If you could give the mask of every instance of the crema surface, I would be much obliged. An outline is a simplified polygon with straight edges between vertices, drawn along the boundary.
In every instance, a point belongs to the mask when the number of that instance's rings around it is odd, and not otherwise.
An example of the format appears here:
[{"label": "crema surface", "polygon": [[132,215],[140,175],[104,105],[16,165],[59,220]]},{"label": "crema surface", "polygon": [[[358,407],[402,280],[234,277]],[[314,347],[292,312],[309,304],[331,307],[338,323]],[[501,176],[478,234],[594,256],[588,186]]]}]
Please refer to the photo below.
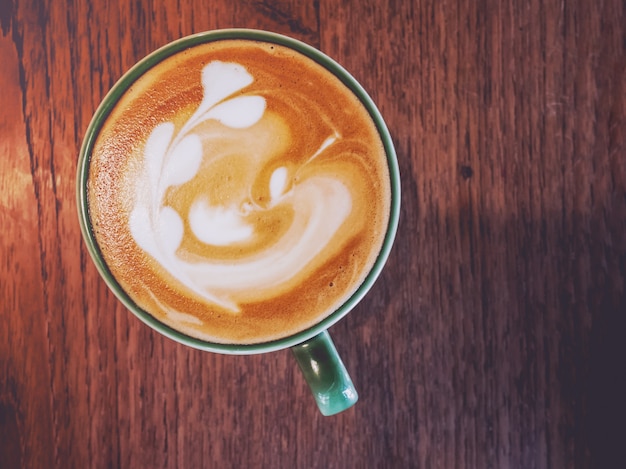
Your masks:
[{"label": "crema surface", "polygon": [[390,207],[390,184],[384,148],[376,128],[366,109],[346,86],[323,67],[298,52],[276,44],[244,40],[224,40],[191,47],[155,65],[123,94],[101,129],[92,152],[88,182],[89,212],[96,240],[111,273],[136,304],[162,322],[192,337],[219,343],[258,343],[282,338],[310,327],[337,309],[358,288],[373,265],[386,233]]}]

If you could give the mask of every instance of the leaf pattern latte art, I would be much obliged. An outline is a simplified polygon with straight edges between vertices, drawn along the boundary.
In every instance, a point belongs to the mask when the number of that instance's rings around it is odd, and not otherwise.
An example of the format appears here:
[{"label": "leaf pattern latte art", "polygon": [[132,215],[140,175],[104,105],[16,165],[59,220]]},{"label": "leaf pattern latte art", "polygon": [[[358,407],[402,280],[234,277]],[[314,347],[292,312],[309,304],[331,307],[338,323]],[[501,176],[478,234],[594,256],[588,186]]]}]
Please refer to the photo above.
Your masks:
[{"label": "leaf pattern latte art", "polygon": [[[212,61],[204,67],[202,73],[203,98],[196,110],[177,132],[173,122],[161,123],[152,130],[145,144],[141,166],[135,189],[135,199],[129,219],[130,231],[137,245],[171,275],[202,299],[233,313],[239,313],[241,302],[270,295],[304,269],[331,241],[350,213],[352,206],[351,193],[343,182],[327,175],[315,175],[296,182],[292,172],[285,165],[274,168],[269,181],[270,200],[262,207],[250,200],[212,200],[199,193],[185,215],[165,203],[168,190],[187,184],[195,178],[207,157],[205,146],[210,144],[198,129],[207,121],[214,121],[229,129],[249,129],[259,123],[266,113],[267,103],[263,96],[248,95],[243,92],[255,79],[240,64]],[[194,236],[198,242],[213,246],[228,246],[245,242],[255,236],[255,225],[249,221],[263,212],[282,207],[290,207],[293,215],[279,241],[270,244],[260,253],[256,252],[241,259],[226,261],[218,259],[189,260],[178,253],[185,236]],[[341,137],[336,133],[327,138],[308,160],[310,162]],[[261,172],[260,162],[258,168],[253,164],[252,170]]]}]

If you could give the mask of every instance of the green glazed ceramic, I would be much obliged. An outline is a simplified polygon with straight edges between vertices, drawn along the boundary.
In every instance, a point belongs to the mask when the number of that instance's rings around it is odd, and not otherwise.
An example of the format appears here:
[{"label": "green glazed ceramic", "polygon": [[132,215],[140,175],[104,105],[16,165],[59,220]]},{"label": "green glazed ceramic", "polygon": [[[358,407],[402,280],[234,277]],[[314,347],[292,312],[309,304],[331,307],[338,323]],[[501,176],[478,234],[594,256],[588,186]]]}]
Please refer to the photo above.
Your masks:
[{"label": "green glazed ceramic", "polygon": [[[358,395],[329,335],[326,330],[341,319],[362,299],[372,286],[382,270],[391,250],[397,229],[400,207],[400,178],[396,155],[391,137],[383,119],[374,103],[359,83],[339,64],[318,50],[304,43],[282,35],[265,31],[244,29],[225,29],[206,32],[182,38],[166,45],[146,57],[129,70],[113,87],[97,109],[87,130],[80,152],[77,171],[77,201],[80,227],[88,250],[101,276],[120,301],[143,322],[162,334],[178,342],[197,349],[225,354],[255,354],[275,351],[291,347],[323,415],[332,415],[347,409],[357,401]],[[387,155],[392,192],[391,211],[385,239],[375,264],[360,287],[341,307],[312,327],[291,336],[271,342],[246,345],[211,343],[187,336],[163,324],[135,304],[110,273],[100,252],[91,227],[87,202],[87,182],[91,153],[101,127],[118,100],[137,79],[157,63],[185,49],[199,44],[224,39],[245,39],[276,43],[296,50],[322,65],[339,78],[361,101],[369,112],[381,136]]]}]

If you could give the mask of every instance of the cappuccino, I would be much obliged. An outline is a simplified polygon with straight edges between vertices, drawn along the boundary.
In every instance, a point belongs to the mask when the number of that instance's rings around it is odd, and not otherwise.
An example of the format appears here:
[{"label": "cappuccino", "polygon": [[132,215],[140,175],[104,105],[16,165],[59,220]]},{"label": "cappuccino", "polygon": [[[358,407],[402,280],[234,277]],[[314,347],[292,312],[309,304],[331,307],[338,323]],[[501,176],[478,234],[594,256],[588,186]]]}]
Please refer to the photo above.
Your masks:
[{"label": "cappuccino", "polygon": [[135,304],[163,323],[184,334],[204,341],[227,344],[256,344],[283,338],[313,326],[341,306],[359,287],[375,263],[388,228],[391,199],[390,177],[385,149],[373,119],[355,94],[330,71],[298,51],[275,43],[243,39],[225,39],[191,46],[156,63],[125,90],[100,128],[90,156],[87,196],[91,228],[107,268]]}]

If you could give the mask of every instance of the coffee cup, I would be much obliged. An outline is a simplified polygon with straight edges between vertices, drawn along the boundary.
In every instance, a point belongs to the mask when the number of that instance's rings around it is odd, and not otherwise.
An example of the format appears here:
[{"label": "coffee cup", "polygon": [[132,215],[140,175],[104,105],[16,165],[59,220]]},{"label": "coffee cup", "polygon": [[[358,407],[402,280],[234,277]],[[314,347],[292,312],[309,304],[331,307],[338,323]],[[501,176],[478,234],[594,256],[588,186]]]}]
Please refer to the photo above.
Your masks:
[{"label": "coffee cup", "polygon": [[291,348],[322,414],[330,416],[355,404],[359,397],[327,330],[355,307],[371,288],[388,258],[397,228],[400,206],[400,179],[394,146],[382,116],[362,86],[339,64],[315,48],[291,38],[264,30],[230,29],[200,33],[171,42],[138,62],[113,86],[96,111],[83,139],[77,170],[77,196],[80,225],[87,249],[104,281],[128,310],[156,331],[186,346],[222,354],[256,354]]}]

